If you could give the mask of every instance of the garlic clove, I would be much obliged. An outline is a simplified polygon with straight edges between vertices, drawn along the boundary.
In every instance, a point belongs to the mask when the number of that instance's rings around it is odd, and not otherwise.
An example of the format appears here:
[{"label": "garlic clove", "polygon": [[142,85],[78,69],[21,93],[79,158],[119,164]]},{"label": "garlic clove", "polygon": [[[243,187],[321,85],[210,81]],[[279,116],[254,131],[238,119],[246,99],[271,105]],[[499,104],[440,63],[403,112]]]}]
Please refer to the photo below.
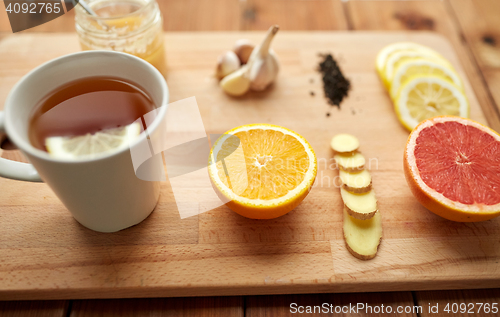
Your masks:
[{"label": "garlic clove", "polygon": [[254,62],[250,70],[249,75],[250,80],[251,84],[250,89],[257,91],[261,91],[265,89],[276,79],[279,69],[279,63],[275,54],[273,50],[271,49],[266,57],[258,59]]},{"label": "garlic clove", "polygon": [[233,49],[233,50],[238,57],[242,65],[247,63],[252,52],[255,46],[247,39],[239,39],[241,40],[237,40]]},{"label": "garlic clove", "polygon": [[223,78],[233,72],[239,69],[241,65],[240,61],[237,55],[232,51],[226,51],[225,53],[220,56],[219,56],[216,69],[216,76],[219,80]]},{"label": "garlic clove", "polygon": [[240,96],[244,94],[249,90],[250,86],[250,80],[247,75],[248,71],[247,67],[244,66],[239,69],[231,73],[223,78],[220,83],[221,88],[228,94],[234,96]]}]

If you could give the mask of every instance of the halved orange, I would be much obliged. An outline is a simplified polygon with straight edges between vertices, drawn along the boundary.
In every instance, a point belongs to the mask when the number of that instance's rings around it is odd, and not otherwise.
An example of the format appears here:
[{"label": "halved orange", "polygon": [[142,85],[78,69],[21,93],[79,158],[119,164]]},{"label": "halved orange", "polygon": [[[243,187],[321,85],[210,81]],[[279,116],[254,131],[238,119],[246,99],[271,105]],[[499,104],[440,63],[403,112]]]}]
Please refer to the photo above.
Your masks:
[{"label": "halved orange", "polygon": [[268,124],[251,124],[241,126],[228,131],[215,142],[210,153],[209,164],[209,175],[216,191],[230,209],[243,216],[254,219],[271,219],[284,215],[296,207],[308,194],[316,177],[317,169],[317,162],[315,154],[312,148],[305,138],[293,131],[279,126]]},{"label": "halved orange", "polygon": [[451,116],[442,116],[428,119],[419,124],[411,133],[407,142],[404,154],[404,171],[409,186],[413,194],[422,205],[439,216],[453,221],[464,222],[473,222],[487,220],[500,215],[500,135],[491,129],[477,122],[463,118]]}]

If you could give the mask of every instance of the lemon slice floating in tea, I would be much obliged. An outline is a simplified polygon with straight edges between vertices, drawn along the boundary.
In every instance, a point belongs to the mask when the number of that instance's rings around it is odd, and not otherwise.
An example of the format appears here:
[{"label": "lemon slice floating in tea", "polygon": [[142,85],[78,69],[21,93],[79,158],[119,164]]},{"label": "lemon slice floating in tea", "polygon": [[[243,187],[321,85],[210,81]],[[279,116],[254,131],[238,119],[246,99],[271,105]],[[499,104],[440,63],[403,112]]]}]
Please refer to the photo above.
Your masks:
[{"label": "lemon slice floating in tea", "polygon": [[46,139],[46,148],[49,154],[54,157],[64,159],[74,159],[86,157],[94,157],[98,155],[116,151],[128,147],[130,142],[139,136],[141,132],[141,126],[137,123],[133,123],[124,127],[120,127],[99,131],[93,134],[87,134],[79,136],[63,137],[62,136],[50,137]]}]

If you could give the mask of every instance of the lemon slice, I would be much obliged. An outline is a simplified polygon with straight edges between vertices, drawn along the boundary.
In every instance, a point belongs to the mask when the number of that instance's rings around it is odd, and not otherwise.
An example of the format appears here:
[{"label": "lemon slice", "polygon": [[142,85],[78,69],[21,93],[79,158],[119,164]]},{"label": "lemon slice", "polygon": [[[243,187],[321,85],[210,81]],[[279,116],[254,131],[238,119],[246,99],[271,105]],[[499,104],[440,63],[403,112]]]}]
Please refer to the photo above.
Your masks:
[{"label": "lemon slice", "polygon": [[430,48],[416,43],[410,42],[398,42],[386,46],[378,52],[376,59],[376,69],[380,76],[384,82],[384,84],[388,84],[385,79],[384,71],[387,61],[394,53],[402,51],[410,51],[425,52],[431,55],[440,55]]},{"label": "lemon slice", "polygon": [[408,130],[412,130],[422,121],[429,118],[437,116],[448,115],[458,116],[467,118],[469,113],[469,107],[468,102],[464,94],[460,88],[442,77],[428,75],[424,76],[418,75],[408,80],[401,86],[400,91],[395,101],[396,112],[399,120]]},{"label": "lemon slice", "polygon": [[463,89],[462,83],[459,77],[453,68],[446,64],[436,60],[432,60],[419,58],[408,60],[403,62],[395,69],[393,78],[390,87],[390,94],[392,98],[395,98],[402,84],[410,78],[419,75],[433,75],[441,77],[452,82],[457,86]]},{"label": "lemon slice", "polygon": [[238,127],[228,131],[216,141],[210,153],[209,164],[209,175],[215,190],[231,210],[245,217],[256,219],[271,219],[284,215],[293,209],[306,197],[310,190],[317,174],[317,159],[311,146],[304,137],[291,130],[279,126],[268,124],[251,124]]},{"label": "lemon slice", "polygon": [[376,59],[376,68],[379,70],[383,70],[388,57],[393,53],[397,51],[405,50],[410,51],[421,51],[432,50],[425,46],[416,43],[410,42],[397,42],[386,46],[378,52]]},{"label": "lemon slice", "polygon": [[451,68],[451,64],[440,55],[436,52],[430,51],[399,51],[390,55],[386,63],[384,70],[384,77],[387,82],[387,87],[391,87],[390,86],[393,80],[395,74],[395,70],[403,63],[411,60],[420,59],[424,59],[433,60],[446,65]]},{"label": "lemon slice", "polygon": [[139,123],[133,123],[124,127],[113,128],[100,131],[93,134],[88,134],[79,136],[65,137],[58,136],[54,137],[50,137],[46,139],[46,147],[49,154],[54,157],[64,159],[73,159],[93,157],[128,147],[130,142],[136,138],[141,132]]}]

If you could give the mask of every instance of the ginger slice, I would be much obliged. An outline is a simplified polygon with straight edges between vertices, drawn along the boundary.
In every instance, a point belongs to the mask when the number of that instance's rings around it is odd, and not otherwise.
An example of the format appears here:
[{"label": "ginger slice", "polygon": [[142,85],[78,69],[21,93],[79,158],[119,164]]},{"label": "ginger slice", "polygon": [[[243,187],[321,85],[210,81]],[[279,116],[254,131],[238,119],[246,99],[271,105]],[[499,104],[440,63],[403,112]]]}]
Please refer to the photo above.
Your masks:
[{"label": "ginger slice", "polygon": [[365,193],[358,194],[349,192],[343,188],[341,188],[341,196],[348,213],[348,214],[357,219],[364,220],[369,219],[373,217],[377,211],[377,201],[373,189]]},{"label": "ginger slice", "polygon": [[339,175],[342,182],[343,188],[350,192],[355,193],[364,193],[370,191],[372,187],[372,181],[370,173],[366,170],[362,170],[361,172],[352,173],[346,172],[342,170],[339,170]]},{"label": "ginger slice", "polygon": [[357,150],[358,149],[360,144],[358,139],[354,136],[349,134],[336,134],[332,139],[330,144],[332,149],[337,153],[341,153],[345,154],[347,153],[351,153]]},{"label": "ginger slice", "polygon": [[346,246],[350,253],[357,258],[363,260],[368,260],[374,258],[378,250],[379,245],[382,238],[382,230],[381,217],[379,212],[376,212],[372,218],[367,220],[359,220],[349,215],[347,208],[344,208],[344,212],[343,229]]},{"label": "ginger slice", "polygon": [[363,155],[357,152],[353,152],[355,153],[345,154],[336,154],[334,157],[335,161],[339,168],[347,172],[357,172],[363,170],[365,165],[366,160],[365,159]]}]

